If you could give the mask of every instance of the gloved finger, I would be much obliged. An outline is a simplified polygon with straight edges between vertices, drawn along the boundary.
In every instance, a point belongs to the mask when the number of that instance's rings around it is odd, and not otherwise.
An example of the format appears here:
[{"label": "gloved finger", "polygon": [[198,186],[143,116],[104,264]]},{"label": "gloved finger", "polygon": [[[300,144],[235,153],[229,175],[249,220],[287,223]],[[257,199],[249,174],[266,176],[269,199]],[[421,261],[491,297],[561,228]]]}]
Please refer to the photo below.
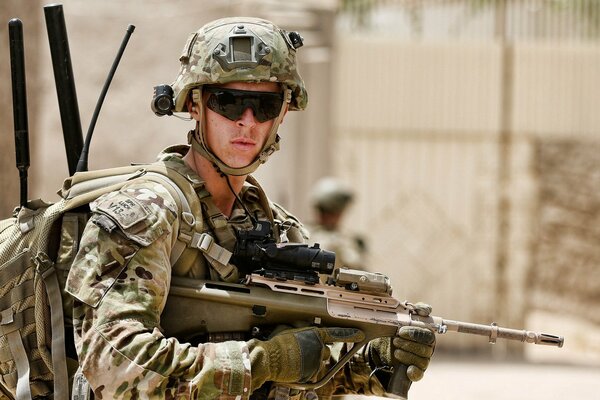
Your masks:
[{"label": "gloved finger", "polygon": [[406,374],[409,380],[413,382],[416,382],[422,379],[424,375],[424,370],[419,369],[419,368],[414,365],[410,365],[407,369]]},{"label": "gloved finger", "polygon": [[299,351],[300,377],[299,382],[308,382],[319,370],[322,362],[325,358],[325,354],[328,349],[326,345],[323,342],[319,329],[311,328],[302,328],[289,331],[294,337],[297,343]]},{"label": "gloved finger", "polygon": [[328,328],[318,328],[317,330],[323,342],[328,343],[342,342],[347,343],[354,343],[363,341],[365,337],[364,333],[360,329],[354,328],[326,327]]},{"label": "gloved finger", "polygon": [[271,338],[280,334],[291,331],[293,329],[299,329],[293,327],[289,325],[279,324],[269,333],[268,338]]},{"label": "gloved finger", "polygon": [[428,329],[411,326],[403,326],[399,331],[394,341],[394,345],[397,339],[399,338],[418,343],[426,345],[435,345],[435,335],[432,331]]},{"label": "gloved finger", "polygon": [[413,365],[424,371],[426,370],[428,366],[430,361],[430,357],[423,357],[407,351],[400,349],[396,349],[394,352],[394,357],[396,361],[404,365]]},{"label": "gloved finger", "polygon": [[426,317],[430,315],[432,311],[432,306],[428,304],[422,302],[418,302],[414,304],[414,309],[417,314],[417,315],[421,316]]},{"label": "gloved finger", "polygon": [[434,345],[428,345],[410,341],[399,338],[394,338],[394,346],[395,350],[401,350],[407,353],[413,354],[420,357],[426,357],[430,358],[434,352]]}]

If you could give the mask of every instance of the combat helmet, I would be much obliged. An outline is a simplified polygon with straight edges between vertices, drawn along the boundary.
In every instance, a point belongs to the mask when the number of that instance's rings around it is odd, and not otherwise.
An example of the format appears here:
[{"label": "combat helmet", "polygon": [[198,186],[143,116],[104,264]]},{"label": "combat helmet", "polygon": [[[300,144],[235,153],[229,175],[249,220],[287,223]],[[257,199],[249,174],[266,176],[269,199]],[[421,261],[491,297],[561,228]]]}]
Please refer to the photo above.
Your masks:
[{"label": "combat helmet", "polygon": [[221,161],[209,148],[204,137],[205,128],[201,126],[199,134],[189,136],[194,149],[210,160],[223,172],[229,175],[243,175],[253,172],[260,164],[264,163],[273,152],[279,149],[279,137],[277,133],[287,103],[289,110],[304,110],[307,103],[307,94],[303,80],[299,74],[296,62],[296,49],[302,46],[302,37],[296,32],[286,32],[267,20],[247,17],[232,17],[217,20],[207,24],[189,36],[180,58],[181,69],[173,85],[173,112],[186,112],[185,108],[186,100],[191,92],[194,103],[200,103],[202,96],[202,86],[207,85],[224,84],[230,82],[277,82],[281,84],[285,99],[280,113],[274,122],[273,127],[263,148],[255,160],[245,167],[233,168]]},{"label": "combat helmet", "polygon": [[331,213],[337,213],[343,211],[352,201],[354,197],[352,189],[338,178],[332,177],[325,177],[316,182],[311,193],[311,201],[314,207],[322,212]]}]

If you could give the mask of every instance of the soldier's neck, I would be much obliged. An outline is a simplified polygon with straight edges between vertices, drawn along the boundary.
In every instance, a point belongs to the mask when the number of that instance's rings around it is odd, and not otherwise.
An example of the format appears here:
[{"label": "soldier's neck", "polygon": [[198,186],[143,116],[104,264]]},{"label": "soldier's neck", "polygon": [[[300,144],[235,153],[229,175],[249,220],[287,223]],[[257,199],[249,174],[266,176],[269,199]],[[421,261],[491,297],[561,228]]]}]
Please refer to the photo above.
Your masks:
[{"label": "soldier's neck", "polygon": [[226,217],[230,217],[232,212],[235,201],[235,197],[228,185],[227,180],[228,178],[235,193],[239,195],[240,192],[246,179],[246,176],[227,176],[223,177],[215,168],[210,161],[205,158],[191,149],[183,158],[190,168],[194,170],[204,181],[206,190],[211,194],[213,201],[217,207]]}]

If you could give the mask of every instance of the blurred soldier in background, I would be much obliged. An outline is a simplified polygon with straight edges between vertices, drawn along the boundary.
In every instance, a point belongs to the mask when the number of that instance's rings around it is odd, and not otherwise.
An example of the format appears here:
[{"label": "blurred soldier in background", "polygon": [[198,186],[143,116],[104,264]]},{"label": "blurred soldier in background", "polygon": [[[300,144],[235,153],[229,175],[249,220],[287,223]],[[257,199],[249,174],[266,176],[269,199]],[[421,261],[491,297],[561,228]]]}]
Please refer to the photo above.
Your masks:
[{"label": "blurred soldier in background", "polygon": [[346,267],[358,269],[363,269],[368,263],[368,254],[366,241],[361,235],[345,231],[342,227],[343,218],[348,208],[354,200],[354,193],[351,187],[335,177],[323,177],[315,184],[312,191],[310,200],[315,212],[316,224],[310,227],[310,242],[319,244],[322,248],[336,253],[336,267]]},{"label": "blurred soldier in background", "polygon": [[[96,398],[142,398],[165,399],[178,398],[229,399],[265,398],[275,396],[273,383],[306,382],[316,379],[331,352],[327,344],[363,341],[364,333],[354,328],[302,328],[282,331],[267,338],[191,344],[163,333],[169,329],[161,325],[161,317],[170,289],[171,276],[237,282],[250,272],[246,266],[235,261],[220,261],[224,251],[233,252],[239,231],[251,229],[260,221],[268,221],[276,238],[286,237],[292,242],[306,242],[305,228],[291,214],[269,200],[251,174],[279,148],[278,128],[288,110],[303,110],[307,103],[307,94],[296,64],[296,50],[303,45],[299,33],[284,31],[268,21],[254,18],[235,17],[211,22],[189,36],[180,58],[181,69],[172,87],[163,87],[161,101],[152,103],[156,114],[189,113],[194,125],[188,136],[188,145],[171,146],[159,155],[159,160],[187,181],[187,185],[178,184],[183,191],[191,185],[201,205],[196,212],[183,218],[169,187],[143,177],[133,180],[118,191],[103,196],[91,204],[92,214],[83,234],[77,256],[69,272],[66,289],[75,299],[73,314],[75,341],[80,367],[76,377],[78,391],[73,398],[85,398],[81,382],[86,378]],[[396,337],[371,341],[318,395],[326,399],[335,393],[384,394],[392,367],[401,364],[408,366],[407,377],[414,381],[420,379],[433,352],[435,337],[431,331],[410,326],[401,328]],[[212,240],[208,248],[187,246],[171,266],[174,244],[199,225]],[[293,395],[300,399],[305,393],[296,391]],[[182,316],[190,311],[179,307]]]}]

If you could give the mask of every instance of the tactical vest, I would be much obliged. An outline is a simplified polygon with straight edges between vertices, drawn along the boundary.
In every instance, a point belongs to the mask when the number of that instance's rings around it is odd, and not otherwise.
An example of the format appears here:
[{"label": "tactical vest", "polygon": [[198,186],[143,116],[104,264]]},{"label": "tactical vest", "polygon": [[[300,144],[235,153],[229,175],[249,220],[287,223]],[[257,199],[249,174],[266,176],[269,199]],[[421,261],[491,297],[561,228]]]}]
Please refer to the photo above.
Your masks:
[{"label": "tactical vest", "polygon": [[[247,180],[248,184],[243,188],[240,196],[250,213],[257,219],[270,221],[273,229],[273,236],[278,242],[282,240],[299,243],[306,243],[307,237],[299,221],[280,206],[268,200],[263,190],[252,176],[248,176]],[[232,253],[236,242],[236,230],[252,228],[252,221],[241,207],[235,208],[230,218],[226,218],[215,205],[210,194],[205,188],[203,183],[194,185],[201,205],[201,220],[196,220],[196,228],[213,238],[217,244]],[[234,283],[239,277],[237,270],[234,266],[225,266],[220,263],[214,263],[215,257],[211,257],[206,253],[199,253],[192,247],[188,246],[180,257],[178,262],[173,265],[173,275],[202,279],[220,280]]]}]

